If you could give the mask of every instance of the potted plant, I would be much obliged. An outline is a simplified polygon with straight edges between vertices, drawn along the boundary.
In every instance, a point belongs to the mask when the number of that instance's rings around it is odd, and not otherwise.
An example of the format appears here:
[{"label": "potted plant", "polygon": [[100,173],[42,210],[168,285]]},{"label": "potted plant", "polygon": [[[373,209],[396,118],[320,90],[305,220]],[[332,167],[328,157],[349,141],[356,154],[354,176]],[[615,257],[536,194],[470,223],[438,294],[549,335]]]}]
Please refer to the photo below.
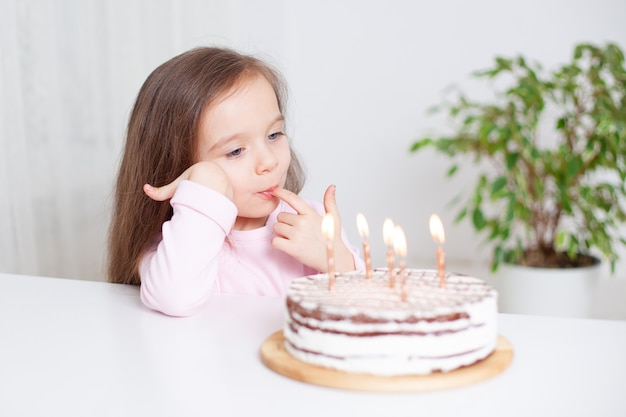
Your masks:
[{"label": "potted plant", "polygon": [[601,46],[585,43],[575,46],[571,61],[551,71],[545,71],[539,63],[531,63],[524,57],[495,57],[494,67],[471,74],[475,80],[486,80],[493,97],[484,102],[470,99],[461,92],[434,109],[447,115],[453,123],[452,134],[417,139],[410,147],[411,153],[432,148],[454,159],[447,176],[459,173],[459,162],[471,158],[479,166],[479,175],[471,193],[462,200],[456,222],[469,218],[475,230],[493,246],[491,269],[495,272],[504,263],[549,268],[570,268],[597,263],[596,252],[607,259],[614,271],[618,246],[626,242],[619,229],[626,219],[626,72],[623,53],[618,45],[611,43]]}]

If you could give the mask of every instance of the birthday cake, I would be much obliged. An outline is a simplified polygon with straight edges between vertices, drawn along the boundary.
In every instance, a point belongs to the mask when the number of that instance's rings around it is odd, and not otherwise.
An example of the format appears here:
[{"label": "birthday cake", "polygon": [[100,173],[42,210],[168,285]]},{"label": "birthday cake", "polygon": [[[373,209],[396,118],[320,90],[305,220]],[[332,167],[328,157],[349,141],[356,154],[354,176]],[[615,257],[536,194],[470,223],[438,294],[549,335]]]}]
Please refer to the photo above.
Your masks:
[{"label": "birthday cake", "polygon": [[380,375],[422,375],[440,371],[445,372],[473,364],[489,356],[495,350],[497,339],[497,292],[481,279],[446,272],[445,287],[441,286],[437,271],[429,270],[407,269],[405,284],[401,285],[399,275],[391,287],[388,270],[376,269],[368,280],[363,272],[338,274],[331,290],[327,273],[299,278],[291,283],[286,296],[286,318],[284,326],[285,348],[290,355],[303,362],[347,372]]}]

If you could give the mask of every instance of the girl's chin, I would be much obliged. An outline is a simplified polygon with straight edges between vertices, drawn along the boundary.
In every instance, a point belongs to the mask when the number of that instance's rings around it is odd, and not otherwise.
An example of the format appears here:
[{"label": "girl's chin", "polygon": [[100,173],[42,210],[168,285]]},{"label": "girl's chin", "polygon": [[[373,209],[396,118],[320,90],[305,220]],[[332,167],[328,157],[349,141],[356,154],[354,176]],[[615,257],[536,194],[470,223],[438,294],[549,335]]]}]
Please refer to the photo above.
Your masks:
[{"label": "girl's chin", "polygon": [[[278,205],[279,200],[277,198],[276,201],[266,201],[267,207],[262,203],[255,206],[253,212],[248,212],[240,210],[234,225],[234,230],[250,230],[260,228],[265,225],[270,214],[275,210]],[[262,205],[265,207],[258,207]]]}]

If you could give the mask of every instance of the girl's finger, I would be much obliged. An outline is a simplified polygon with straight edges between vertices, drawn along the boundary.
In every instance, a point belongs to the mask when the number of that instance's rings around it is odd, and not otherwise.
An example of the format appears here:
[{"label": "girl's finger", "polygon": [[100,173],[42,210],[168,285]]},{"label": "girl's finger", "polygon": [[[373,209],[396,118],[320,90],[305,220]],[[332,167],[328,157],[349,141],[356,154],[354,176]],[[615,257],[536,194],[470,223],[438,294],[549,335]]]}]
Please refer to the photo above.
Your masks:
[{"label": "girl's finger", "polygon": [[284,224],[278,223],[276,223],[273,228],[274,231],[276,235],[282,238],[284,238],[288,240],[290,237],[290,233],[289,233],[292,228],[289,226]]},{"label": "girl's finger", "polygon": [[164,201],[172,198],[178,186],[183,180],[188,179],[192,170],[195,167],[193,166],[186,169],[180,176],[170,183],[166,185],[159,187],[155,187],[149,184],[145,184],[143,188],[145,194],[152,199],[156,201]]},{"label": "girl's finger", "polygon": [[339,212],[337,207],[336,198],[336,185],[330,185],[325,192],[323,199],[324,207],[326,212],[330,212],[337,220],[339,217]]},{"label": "girl's finger", "polygon": [[339,212],[336,201],[336,185],[330,185],[325,192],[323,200],[325,211],[333,216],[335,223],[335,237],[339,237],[341,229],[341,222]]},{"label": "girl's finger", "polygon": [[299,214],[306,214],[310,213],[314,211],[307,203],[294,193],[285,189],[277,188],[272,191],[274,195],[289,205]]},{"label": "girl's finger", "polygon": [[282,212],[277,215],[277,222],[286,224],[291,226],[295,225],[298,217],[298,215],[287,212]]},{"label": "girl's finger", "polygon": [[173,183],[162,187],[155,187],[148,184],[143,185],[143,189],[144,193],[150,198],[156,201],[164,201],[172,198],[176,187],[172,187]]}]

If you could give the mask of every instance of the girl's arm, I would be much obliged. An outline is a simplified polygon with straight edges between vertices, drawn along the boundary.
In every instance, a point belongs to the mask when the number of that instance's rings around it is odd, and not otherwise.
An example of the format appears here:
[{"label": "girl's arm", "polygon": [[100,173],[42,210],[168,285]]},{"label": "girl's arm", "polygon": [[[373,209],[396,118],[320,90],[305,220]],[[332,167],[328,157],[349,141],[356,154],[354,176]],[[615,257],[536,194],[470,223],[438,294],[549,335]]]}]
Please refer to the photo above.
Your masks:
[{"label": "girl's arm", "polygon": [[214,164],[204,162],[193,165],[173,182],[165,186],[158,188],[147,185],[143,188],[151,199],[162,201],[171,197],[170,203],[173,209],[173,217],[163,224],[161,238],[141,260],[139,270],[141,279],[140,296],[146,306],[173,316],[186,316],[195,313],[215,289],[219,261],[218,257],[226,237],[232,228],[237,215],[236,207],[229,197],[232,197],[232,189],[223,171]]},{"label": "girl's arm", "polygon": [[194,314],[215,290],[219,263],[218,256],[224,243],[225,238],[233,226],[237,211],[235,206],[231,201],[221,194],[191,181],[182,181],[171,201],[174,213],[171,219],[163,224],[161,239],[155,247],[143,257],[140,266],[140,275],[141,279],[140,296],[146,306],[172,316],[186,316]]}]

